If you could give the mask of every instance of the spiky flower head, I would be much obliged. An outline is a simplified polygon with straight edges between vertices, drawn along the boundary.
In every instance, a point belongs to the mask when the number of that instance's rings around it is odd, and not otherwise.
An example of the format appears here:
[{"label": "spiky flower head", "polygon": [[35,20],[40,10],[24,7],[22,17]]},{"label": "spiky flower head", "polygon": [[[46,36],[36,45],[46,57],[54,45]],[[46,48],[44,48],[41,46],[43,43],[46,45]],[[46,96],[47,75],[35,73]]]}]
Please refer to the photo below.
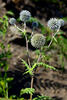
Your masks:
[{"label": "spiky flower head", "polygon": [[60,25],[60,26],[64,26],[64,20],[63,19],[59,19],[58,21]]},{"label": "spiky flower head", "polygon": [[16,23],[16,19],[14,18],[10,18],[9,22],[12,26],[13,25]]},{"label": "spiky flower head", "polygon": [[51,18],[48,22],[48,24],[47,24],[50,29],[54,31],[58,31],[56,30],[60,29],[60,23],[59,23],[57,18]]},{"label": "spiky flower head", "polygon": [[32,28],[37,28],[38,26],[38,22],[34,21],[32,24]]},{"label": "spiky flower head", "polygon": [[24,10],[20,12],[20,20],[24,22],[28,21],[30,19],[31,15],[31,13],[29,11],[25,10]]},{"label": "spiky flower head", "polygon": [[45,42],[45,37],[41,34],[37,34],[33,35],[33,37],[31,39],[31,45],[36,48],[42,48],[40,47],[44,46]]}]

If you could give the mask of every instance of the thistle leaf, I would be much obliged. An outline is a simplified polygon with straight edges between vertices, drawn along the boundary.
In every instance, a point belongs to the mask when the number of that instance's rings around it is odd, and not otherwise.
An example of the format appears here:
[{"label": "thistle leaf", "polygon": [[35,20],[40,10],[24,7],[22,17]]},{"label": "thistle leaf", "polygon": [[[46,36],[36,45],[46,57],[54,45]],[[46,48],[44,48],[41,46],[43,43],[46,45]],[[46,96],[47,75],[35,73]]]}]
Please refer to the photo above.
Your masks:
[{"label": "thistle leaf", "polygon": [[22,58],[22,61],[25,66],[27,71],[23,74],[25,74],[30,73],[28,74],[33,75],[32,70],[26,62],[26,60],[25,62]]},{"label": "thistle leaf", "polygon": [[53,70],[56,70],[56,68],[54,68],[54,67],[44,63],[40,62],[41,63],[35,63],[32,68],[32,70],[35,69],[36,66],[42,66],[46,68],[49,68]]},{"label": "thistle leaf", "polygon": [[34,88],[24,88],[26,89],[21,89],[20,95],[27,94],[32,94],[36,91],[35,90]]},{"label": "thistle leaf", "polygon": [[27,64],[25,60],[22,59],[22,63],[24,64],[28,71],[30,69],[28,64]]},{"label": "thistle leaf", "polygon": [[53,100],[53,99],[47,96],[39,96],[33,99],[34,100]]}]

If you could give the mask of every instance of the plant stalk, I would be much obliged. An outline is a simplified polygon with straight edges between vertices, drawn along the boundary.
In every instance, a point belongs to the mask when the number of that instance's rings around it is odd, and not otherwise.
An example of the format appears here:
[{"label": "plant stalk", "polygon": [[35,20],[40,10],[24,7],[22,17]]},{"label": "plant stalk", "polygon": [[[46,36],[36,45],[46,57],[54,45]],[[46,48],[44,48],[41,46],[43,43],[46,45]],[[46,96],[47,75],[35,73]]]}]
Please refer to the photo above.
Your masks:
[{"label": "plant stalk", "polygon": [[[28,61],[29,66],[31,69],[31,65],[29,53],[28,41],[26,33],[25,34],[26,44],[26,48]],[[33,88],[33,81],[34,79],[32,74],[31,79],[31,88]],[[24,23],[24,33],[26,29],[26,23]],[[32,100],[32,94],[30,94],[30,100]]]},{"label": "plant stalk", "polygon": [[48,49],[50,47],[52,43],[54,38],[57,34],[58,31],[59,33],[59,30],[57,30],[57,31],[54,35],[53,33],[52,38],[48,46]]},{"label": "plant stalk", "polygon": [[[33,86],[34,78],[32,74],[31,81],[31,88],[33,88]],[[32,100],[32,94],[30,94],[30,100]]]}]

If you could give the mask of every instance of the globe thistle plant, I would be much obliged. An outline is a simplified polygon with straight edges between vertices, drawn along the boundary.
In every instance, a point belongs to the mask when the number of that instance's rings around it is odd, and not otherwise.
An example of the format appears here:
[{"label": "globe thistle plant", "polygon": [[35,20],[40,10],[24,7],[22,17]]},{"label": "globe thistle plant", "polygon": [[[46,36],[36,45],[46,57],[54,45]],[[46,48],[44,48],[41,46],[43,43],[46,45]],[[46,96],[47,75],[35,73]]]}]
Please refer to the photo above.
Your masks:
[{"label": "globe thistle plant", "polygon": [[59,19],[58,21],[60,25],[60,26],[64,26],[64,20],[63,19]]},{"label": "globe thistle plant", "polygon": [[30,18],[31,17],[31,13],[29,11],[25,10],[24,10],[20,12],[20,20],[26,23]]},{"label": "globe thistle plant", "polygon": [[54,31],[55,31],[59,30],[61,26],[57,18],[51,18],[48,22],[48,24],[47,24],[50,29]]},{"label": "globe thistle plant", "polygon": [[9,22],[12,26],[13,25],[16,23],[16,19],[14,18],[10,18]]},{"label": "globe thistle plant", "polygon": [[60,27],[64,25],[64,20],[62,19],[51,18],[48,22],[48,26],[51,30],[56,31],[56,32],[52,34],[52,38],[51,42],[50,42],[48,47],[50,47],[50,46],[53,41],[53,38],[54,40],[56,35],[57,35],[60,28]]},{"label": "globe thistle plant", "polygon": [[31,45],[36,48],[42,48],[40,47],[44,46],[45,42],[45,37],[41,34],[36,34],[32,36],[31,41]]},{"label": "globe thistle plant", "polygon": [[[37,27],[38,29],[38,23],[41,24],[38,22],[34,20],[31,21],[33,21],[32,24],[32,31],[29,39],[29,34],[28,36],[27,32],[26,28],[27,30],[26,23],[30,18],[31,17],[31,13],[29,11],[25,10],[24,10],[20,12],[20,16],[19,16],[21,21],[22,21],[24,25],[24,29],[19,28],[15,23],[16,23],[16,19],[15,18],[11,18],[9,21],[10,24],[15,26],[15,28],[17,28],[21,33],[24,37],[25,38],[26,48],[26,54],[25,54],[27,58],[27,63],[26,61],[22,59],[23,66],[24,64],[26,68],[26,70],[25,74],[29,73],[31,75],[31,79],[30,88],[24,89],[24,93],[30,94],[30,99],[28,100],[32,100],[33,98],[33,93],[35,92],[32,92],[34,84],[34,76],[35,70],[34,69],[38,67],[36,66],[44,66],[46,68],[54,69],[55,71],[55,68],[46,64],[42,62],[41,61],[44,56],[43,55],[42,49],[43,50],[45,49],[43,48],[45,44],[45,36],[42,34],[33,34],[34,31]],[[60,29],[60,27],[62,24],[62,20],[57,21],[59,20],[55,18],[53,18],[49,20],[48,23],[49,28],[55,31],[56,30]],[[29,52],[29,41],[31,41],[31,45],[36,48],[40,50],[37,50],[38,54],[38,58],[34,58],[36,59],[32,62],[34,63],[31,63],[31,59],[29,58],[31,58]],[[57,33],[53,34],[52,40],[50,42],[48,47],[50,47],[51,44],[56,34]]]}]

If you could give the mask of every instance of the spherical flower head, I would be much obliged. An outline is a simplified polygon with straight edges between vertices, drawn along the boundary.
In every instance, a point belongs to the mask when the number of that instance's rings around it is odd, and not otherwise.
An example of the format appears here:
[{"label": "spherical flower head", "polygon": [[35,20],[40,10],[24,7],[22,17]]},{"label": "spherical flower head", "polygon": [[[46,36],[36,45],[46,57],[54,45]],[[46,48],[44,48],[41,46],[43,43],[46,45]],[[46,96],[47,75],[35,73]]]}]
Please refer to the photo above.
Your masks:
[{"label": "spherical flower head", "polygon": [[59,19],[58,21],[60,25],[60,26],[64,26],[64,20],[63,19]]},{"label": "spherical flower head", "polygon": [[38,26],[38,22],[33,22],[32,25],[33,28],[37,28]]},{"label": "spherical flower head", "polygon": [[51,18],[48,22],[48,26],[51,30],[56,31],[59,29],[60,29],[60,22],[59,24],[58,19],[54,18]]},{"label": "spherical flower head", "polygon": [[25,10],[24,10],[20,12],[20,20],[24,22],[26,22],[30,19],[31,15],[31,13],[29,11]]},{"label": "spherical flower head", "polygon": [[36,48],[42,48],[40,47],[44,46],[45,42],[45,37],[41,34],[37,34],[33,35],[33,37],[31,39],[31,45]]},{"label": "spherical flower head", "polygon": [[16,23],[16,19],[14,18],[10,18],[9,22],[12,26],[13,25]]}]

